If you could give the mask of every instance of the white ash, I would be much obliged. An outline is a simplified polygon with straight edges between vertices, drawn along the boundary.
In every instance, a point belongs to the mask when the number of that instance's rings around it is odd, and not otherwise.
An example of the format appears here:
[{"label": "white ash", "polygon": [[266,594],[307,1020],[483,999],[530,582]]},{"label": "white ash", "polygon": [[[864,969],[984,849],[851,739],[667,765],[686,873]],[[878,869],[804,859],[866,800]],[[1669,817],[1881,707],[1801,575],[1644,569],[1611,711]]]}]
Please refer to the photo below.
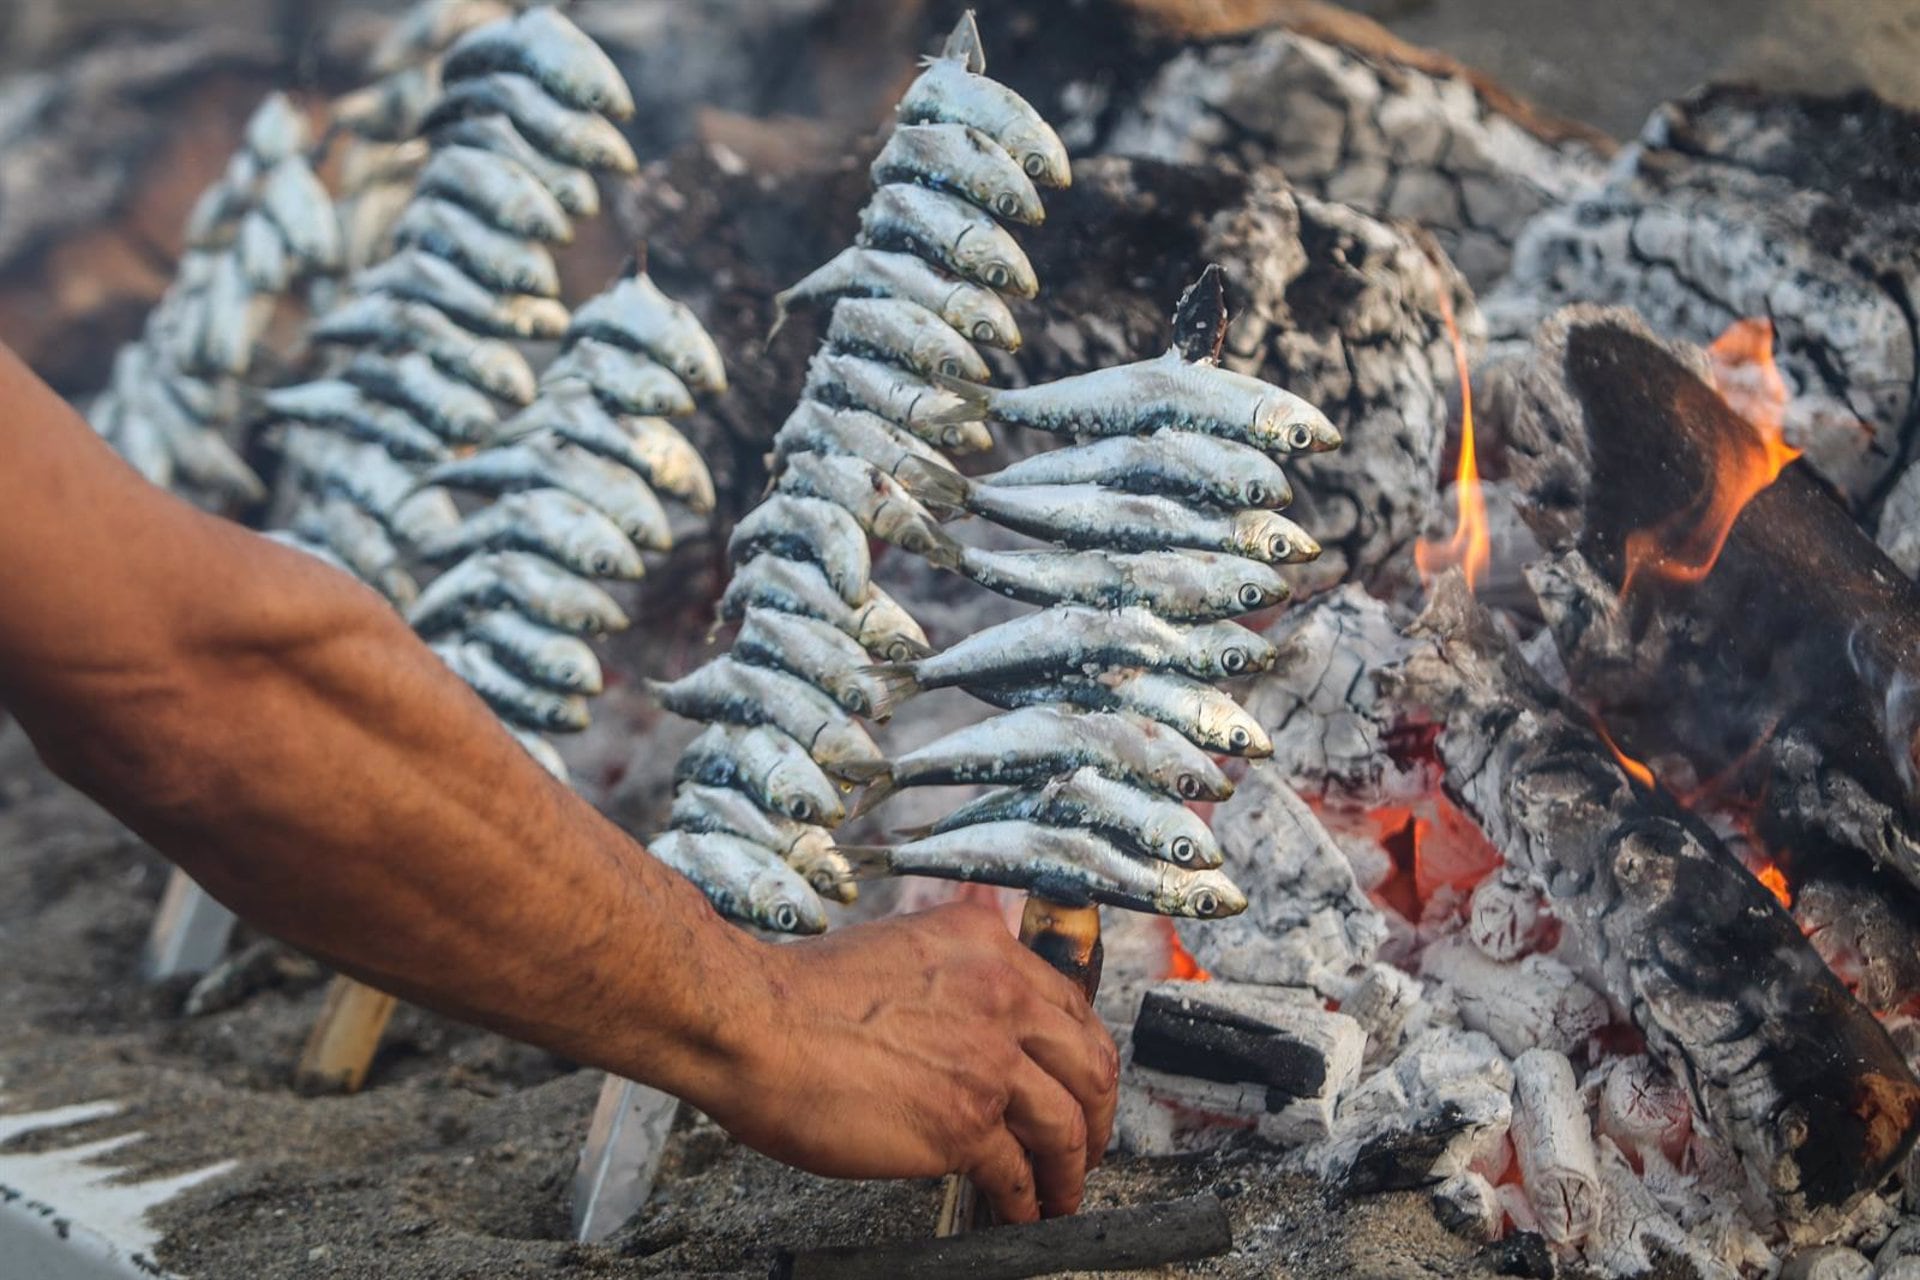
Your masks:
[{"label": "white ash", "polygon": [[1504,868],[1485,879],[1472,892],[1468,912],[1467,933],[1474,946],[1495,961],[1512,961],[1538,948],[1551,920],[1543,897],[1535,886],[1522,877],[1508,873]]},{"label": "white ash", "polygon": [[1903,1257],[1877,1268],[1877,1280],[1920,1280],[1920,1258]]},{"label": "white ash", "polygon": [[1684,1149],[1691,1130],[1691,1107],[1683,1088],[1647,1054],[1636,1054],[1607,1060],[1590,1072],[1583,1086],[1596,1107],[1596,1129],[1643,1163],[1650,1151],[1673,1159]]},{"label": "white ash", "polygon": [[1564,1054],[1544,1049],[1530,1049],[1513,1061],[1513,1145],[1528,1198],[1543,1235],[1552,1244],[1563,1248],[1578,1245],[1594,1230],[1600,1215],[1599,1175],[1589,1118],[1578,1092],[1572,1067]]},{"label": "white ash", "polygon": [[1857,1251],[1841,1246],[1819,1246],[1797,1252],[1788,1258],[1779,1273],[1779,1280],[1875,1280],[1874,1263]]},{"label": "white ash", "polygon": [[1278,165],[1299,188],[1385,216],[1417,222],[1432,232],[1477,287],[1503,274],[1515,235],[1532,214],[1561,203],[1600,176],[1605,143],[1520,116],[1477,88],[1462,69],[1408,66],[1386,51],[1346,48],[1271,28],[1246,39],[1185,49],[1168,62],[1113,127],[1105,148],[1113,152],[1211,165],[1234,159],[1247,166]]},{"label": "white ash", "polygon": [[1376,962],[1368,966],[1341,1003],[1341,1011],[1351,1017],[1365,1032],[1367,1039],[1364,1060],[1369,1065],[1388,1060],[1399,1050],[1407,1023],[1422,999],[1422,984],[1411,975],[1393,965]]},{"label": "white ash", "polygon": [[1563,963],[1548,955],[1534,954],[1510,964],[1491,959],[1458,934],[1430,945],[1422,956],[1422,975],[1450,986],[1465,1026],[1486,1033],[1509,1057],[1542,1047],[1566,1055],[1577,1051],[1612,1019],[1606,1000]]},{"label": "white ash", "polygon": [[1485,1243],[1498,1238],[1505,1211],[1494,1186],[1479,1173],[1468,1171],[1447,1177],[1431,1192],[1430,1201],[1437,1218],[1454,1234],[1478,1243]]},{"label": "white ash", "polygon": [[1737,1280],[1740,1271],[1727,1260],[1705,1248],[1662,1207],[1614,1143],[1603,1137],[1597,1145],[1600,1203],[1593,1228],[1580,1253],[1584,1262],[1611,1275],[1637,1275],[1650,1270],[1658,1259],[1656,1250],[1687,1259],[1701,1280]]},{"label": "white ash", "polygon": [[1306,986],[1335,997],[1349,987],[1349,974],[1371,961],[1387,934],[1381,914],[1359,891],[1348,862],[1309,808],[1271,768],[1254,768],[1231,797],[1214,810],[1213,827],[1237,881],[1253,904],[1244,914],[1227,920],[1175,921],[1180,940],[1203,968],[1219,978],[1281,986]]}]

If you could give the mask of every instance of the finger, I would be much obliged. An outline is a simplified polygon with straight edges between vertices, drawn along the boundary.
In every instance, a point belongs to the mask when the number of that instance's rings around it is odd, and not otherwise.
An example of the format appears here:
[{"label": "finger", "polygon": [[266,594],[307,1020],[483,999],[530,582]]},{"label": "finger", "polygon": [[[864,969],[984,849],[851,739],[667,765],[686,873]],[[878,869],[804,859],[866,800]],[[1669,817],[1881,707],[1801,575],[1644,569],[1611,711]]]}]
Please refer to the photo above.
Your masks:
[{"label": "finger", "polygon": [[1059,1082],[1031,1061],[1027,1061],[1016,1071],[1005,1116],[1007,1127],[1026,1149],[1041,1215],[1049,1217],[1072,1213],[1078,1209],[1082,1198],[1086,1173],[1088,1131],[1084,1109]]},{"label": "finger", "polygon": [[1046,1002],[1058,1008],[1084,1023],[1097,1023],[1099,1019],[1090,1002],[1078,986],[1036,953],[1015,942],[1011,949],[1016,958],[1013,962],[1016,968]]},{"label": "finger", "polygon": [[1031,1166],[1019,1140],[1008,1130],[1002,1129],[991,1139],[982,1156],[967,1173],[979,1191],[986,1196],[997,1218],[1004,1223],[1023,1223],[1037,1220],[1039,1212]]},{"label": "finger", "polygon": [[1103,1026],[1085,1027],[1049,1005],[1039,1005],[1020,1031],[1021,1047],[1042,1070],[1067,1089],[1085,1113],[1089,1168],[1097,1164],[1105,1149],[1118,1096],[1114,1046]]}]

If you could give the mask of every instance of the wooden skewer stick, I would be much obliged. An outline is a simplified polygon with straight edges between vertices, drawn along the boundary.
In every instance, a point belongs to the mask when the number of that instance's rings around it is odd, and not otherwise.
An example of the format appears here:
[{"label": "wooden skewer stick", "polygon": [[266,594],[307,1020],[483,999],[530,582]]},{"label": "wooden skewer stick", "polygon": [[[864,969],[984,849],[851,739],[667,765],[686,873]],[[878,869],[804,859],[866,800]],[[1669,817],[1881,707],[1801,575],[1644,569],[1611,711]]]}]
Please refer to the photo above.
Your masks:
[{"label": "wooden skewer stick", "polygon": [[304,1093],[355,1093],[364,1083],[385,1028],[397,1004],[397,998],[344,976],[336,976],[330,985],[323,1009],[303,1050],[295,1075],[295,1088]]},{"label": "wooden skewer stick", "polygon": [[[1098,906],[1065,904],[1031,893],[1024,904],[1019,941],[1076,984],[1090,1004],[1097,992],[1102,974],[1103,950]],[[948,1175],[943,1183],[942,1202],[935,1229],[935,1237],[949,1237],[992,1223],[986,1207],[979,1199],[976,1188],[963,1175]]]}]

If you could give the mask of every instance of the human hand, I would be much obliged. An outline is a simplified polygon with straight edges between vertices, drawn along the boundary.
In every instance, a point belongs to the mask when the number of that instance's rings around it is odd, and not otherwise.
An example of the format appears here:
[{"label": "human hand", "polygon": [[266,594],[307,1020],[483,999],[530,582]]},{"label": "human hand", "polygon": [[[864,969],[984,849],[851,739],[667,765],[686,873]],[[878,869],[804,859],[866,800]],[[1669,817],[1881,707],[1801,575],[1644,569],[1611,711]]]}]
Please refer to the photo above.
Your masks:
[{"label": "human hand", "polygon": [[977,904],[957,904],[914,915],[848,928],[815,940],[768,948],[761,952],[771,995],[770,1019],[744,1069],[718,1085],[721,1097],[694,1100],[746,1145],[811,1172],[836,1177],[922,1177],[954,1172],[969,1175],[1005,1223],[1071,1213],[1080,1206],[1086,1172],[1099,1162],[1110,1132],[1117,1090],[1118,1053],[1100,1020],[1074,985],[1013,939],[997,912]]}]

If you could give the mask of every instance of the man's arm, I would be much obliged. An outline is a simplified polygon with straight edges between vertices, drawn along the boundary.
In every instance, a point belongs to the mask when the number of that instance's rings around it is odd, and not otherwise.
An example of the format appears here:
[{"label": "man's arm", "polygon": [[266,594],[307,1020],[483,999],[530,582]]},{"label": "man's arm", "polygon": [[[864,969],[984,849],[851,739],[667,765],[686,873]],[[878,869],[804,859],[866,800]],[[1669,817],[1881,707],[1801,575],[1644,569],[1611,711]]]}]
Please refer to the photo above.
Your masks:
[{"label": "man's arm", "polygon": [[762,943],[723,922],[693,886],[654,860],[535,763],[374,592],[310,558],[194,509],[144,482],[4,348],[0,348],[0,694],[52,768],[102,803],[245,919],[378,987],[687,1098],[755,1148],[819,1173],[866,1177],[971,1173],[1007,1220],[1073,1210],[1110,1127],[1117,1069],[1112,1042],[1072,985],[1015,944],[993,912],[954,908],[781,947]]}]

